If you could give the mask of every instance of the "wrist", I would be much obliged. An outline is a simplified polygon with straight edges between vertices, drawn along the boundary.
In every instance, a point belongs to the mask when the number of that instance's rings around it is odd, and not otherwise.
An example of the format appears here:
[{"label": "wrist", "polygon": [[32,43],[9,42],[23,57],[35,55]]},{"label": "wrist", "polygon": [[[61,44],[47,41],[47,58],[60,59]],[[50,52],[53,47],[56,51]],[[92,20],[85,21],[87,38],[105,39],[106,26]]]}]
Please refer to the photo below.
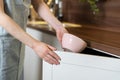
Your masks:
[{"label": "wrist", "polygon": [[38,46],[36,45],[40,43],[40,41],[36,40],[35,40],[31,43],[33,44],[30,46],[32,49],[36,49],[34,48]]},{"label": "wrist", "polygon": [[63,29],[64,28],[62,24],[58,25],[53,26],[53,27],[56,31],[59,30]]}]

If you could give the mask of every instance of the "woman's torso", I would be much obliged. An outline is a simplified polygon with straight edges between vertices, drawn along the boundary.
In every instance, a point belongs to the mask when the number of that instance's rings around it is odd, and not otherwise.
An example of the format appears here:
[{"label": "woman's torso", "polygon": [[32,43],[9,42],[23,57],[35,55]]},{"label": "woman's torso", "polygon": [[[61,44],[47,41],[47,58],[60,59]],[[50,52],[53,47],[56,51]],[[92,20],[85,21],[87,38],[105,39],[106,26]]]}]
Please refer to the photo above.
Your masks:
[{"label": "woman's torso", "polygon": [[[21,26],[24,30],[27,22],[27,20],[29,13],[29,9],[31,2],[31,0],[4,0],[4,6],[5,10],[4,8],[6,14],[10,16],[19,26],[20,24],[20,28]],[[7,34],[7,32],[4,28],[0,27],[0,36],[10,36],[8,32]]]}]

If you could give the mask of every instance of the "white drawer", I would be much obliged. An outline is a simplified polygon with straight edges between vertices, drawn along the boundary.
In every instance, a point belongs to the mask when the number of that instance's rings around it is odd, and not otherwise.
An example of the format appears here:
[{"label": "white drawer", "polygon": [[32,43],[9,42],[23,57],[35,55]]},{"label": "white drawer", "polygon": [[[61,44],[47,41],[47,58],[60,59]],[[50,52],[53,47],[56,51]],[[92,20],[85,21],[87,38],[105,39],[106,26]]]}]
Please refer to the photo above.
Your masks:
[{"label": "white drawer", "polygon": [[57,65],[51,65],[45,62],[43,62],[43,80],[120,80],[120,59],[109,57],[96,56],[92,55],[81,54],[62,52],[56,51],[56,52],[61,58],[62,59],[60,63],[62,64],[55,66]]}]

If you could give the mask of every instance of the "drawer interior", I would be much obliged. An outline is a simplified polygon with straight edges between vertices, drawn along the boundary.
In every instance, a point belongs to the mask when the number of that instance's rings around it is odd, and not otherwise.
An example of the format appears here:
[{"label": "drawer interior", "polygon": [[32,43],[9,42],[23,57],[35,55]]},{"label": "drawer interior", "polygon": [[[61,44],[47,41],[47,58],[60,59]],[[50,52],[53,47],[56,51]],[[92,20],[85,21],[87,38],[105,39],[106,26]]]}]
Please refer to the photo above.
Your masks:
[{"label": "drawer interior", "polygon": [[104,52],[100,51],[87,47],[88,48],[86,48],[80,53],[85,54],[94,55],[107,57],[118,58],[120,58],[120,57],[110,54],[108,54]]}]

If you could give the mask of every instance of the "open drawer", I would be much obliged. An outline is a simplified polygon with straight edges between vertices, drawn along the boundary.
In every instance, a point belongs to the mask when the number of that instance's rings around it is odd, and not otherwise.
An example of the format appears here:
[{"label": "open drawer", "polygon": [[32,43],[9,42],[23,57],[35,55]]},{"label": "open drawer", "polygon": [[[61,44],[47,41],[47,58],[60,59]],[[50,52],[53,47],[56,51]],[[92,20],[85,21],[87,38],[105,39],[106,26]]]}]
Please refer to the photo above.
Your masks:
[{"label": "open drawer", "polygon": [[56,51],[56,53],[60,56],[62,60],[59,62],[62,64],[58,65],[51,65],[43,61],[43,80],[120,80],[120,59],[115,57],[109,56],[100,56],[96,55],[82,54],[81,53],[79,54],[75,53],[67,52]]}]

